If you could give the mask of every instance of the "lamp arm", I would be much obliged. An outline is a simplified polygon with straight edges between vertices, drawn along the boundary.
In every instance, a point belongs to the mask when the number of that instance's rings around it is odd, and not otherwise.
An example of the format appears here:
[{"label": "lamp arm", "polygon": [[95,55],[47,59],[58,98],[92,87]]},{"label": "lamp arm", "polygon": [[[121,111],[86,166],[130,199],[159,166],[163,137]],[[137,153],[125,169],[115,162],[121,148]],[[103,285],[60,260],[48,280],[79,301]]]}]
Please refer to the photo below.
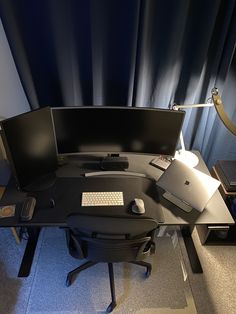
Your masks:
[{"label": "lamp arm", "polygon": [[[211,92],[212,93],[212,97],[207,99],[207,103],[201,104],[196,104],[178,105],[174,103],[172,107],[173,110],[177,110],[181,109],[190,108],[207,107],[214,106],[216,110],[219,117],[227,129],[230,131],[236,136],[236,127],[228,117],[225,111],[224,110],[223,103],[219,94],[217,88],[213,88]],[[194,153],[187,151],[186,152],[182,130],[180,133],[180,141],[182,150],[176,151],[175,158],[187,164],[192,167],[195,167],[198,163],[198,158]]]},{"label": "lamp arm", "polygon": [[183,137],[183,134],[181,130],[180,135],[180,139],[181,149],[184,151],[186,151],[185,145]]},{"label": "lamp arm", "polygon": [[202,104],[194,104],[178,105],[174,104],[172,108],[174,110],[189,108],[193,108],[206,107],[210,107],[214,105],[213,103],[206,103]]},{"label": "lamp arm", "polygon": [[217,88],[213,88],[212,91],[212,99],[216,110],[221,120],[225,126],[230,132],[236,136],[236,127],[229,118],[224,109],[223,103],[219,94]]},{"label": "lamp arm", "polygon": [[232,121],[229,118],[226,112],[225,112],[223,103],[216,87],[214,87],[211,92],[212,93],[212,97],[207,100],[211,100],[212,102],[201,104],[194,104],[180,105],[174,104],[172,108],[174,110],[189,108],[207,107],[214,106],[216,110],[219,117],[225,126],[230,132],[236,136],[236,127]]}]

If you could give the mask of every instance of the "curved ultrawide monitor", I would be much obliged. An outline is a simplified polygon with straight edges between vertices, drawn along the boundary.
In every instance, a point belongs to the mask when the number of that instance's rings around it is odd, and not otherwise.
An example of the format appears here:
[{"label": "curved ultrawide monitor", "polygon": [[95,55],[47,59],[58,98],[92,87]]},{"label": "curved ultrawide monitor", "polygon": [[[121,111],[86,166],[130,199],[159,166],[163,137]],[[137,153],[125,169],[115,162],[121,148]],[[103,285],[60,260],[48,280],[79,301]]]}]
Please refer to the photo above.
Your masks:
[{"label": "curved ultrawide monitor", "polygon": [[85,107],[68,107],[52,108],[55,133],[56,137],[57,149],[59,155],[97,153],[130,153],[155,155],[159,154],[166,155],[174,155],[178,141],[184,118],[185,112],[166,109],[161,109],[134,107]]}]

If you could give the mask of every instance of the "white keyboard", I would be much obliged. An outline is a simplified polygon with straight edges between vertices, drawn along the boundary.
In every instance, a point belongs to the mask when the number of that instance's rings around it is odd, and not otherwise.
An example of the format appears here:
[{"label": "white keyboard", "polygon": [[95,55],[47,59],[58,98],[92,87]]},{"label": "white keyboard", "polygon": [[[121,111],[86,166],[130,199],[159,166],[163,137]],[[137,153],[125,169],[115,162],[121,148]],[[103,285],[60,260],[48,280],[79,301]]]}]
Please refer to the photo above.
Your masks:
[{"label": "white keyboard", "polygon": [[84,206],[123,206],[124,204],[123,196],[123,192],[83,192],[82,195],[82,200],[81,205]]}]

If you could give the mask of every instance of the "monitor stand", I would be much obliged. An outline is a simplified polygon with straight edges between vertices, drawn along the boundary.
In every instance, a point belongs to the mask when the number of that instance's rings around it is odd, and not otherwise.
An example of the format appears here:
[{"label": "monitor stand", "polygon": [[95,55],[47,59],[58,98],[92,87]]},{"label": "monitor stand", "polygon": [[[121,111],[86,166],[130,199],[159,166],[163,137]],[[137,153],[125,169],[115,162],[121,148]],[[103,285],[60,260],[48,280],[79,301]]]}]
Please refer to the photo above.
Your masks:
[{"label": "monitor stand", "polygon": [[43,191],[48,189],[54,185],[56,180],[56,176],[55,172],[45,175],[40,177],[36,180],[22,189],[25,191],[28,192],[38,192]]},{"label": "monitor stand", "polygon": [[101,160],[100,165],[101,169],[104,170],[125,171],[124,170],[128,168],[129,166],[128,158],[119,156],[119,154],[109,154]]},{"label": "monitor stand", "polygon": [[172,194],[168,192],[165,192],[163,195],[163,197],[177,206],[186,212],[190,212],[193,208],[188,204],[180,199],[176,197]]}]

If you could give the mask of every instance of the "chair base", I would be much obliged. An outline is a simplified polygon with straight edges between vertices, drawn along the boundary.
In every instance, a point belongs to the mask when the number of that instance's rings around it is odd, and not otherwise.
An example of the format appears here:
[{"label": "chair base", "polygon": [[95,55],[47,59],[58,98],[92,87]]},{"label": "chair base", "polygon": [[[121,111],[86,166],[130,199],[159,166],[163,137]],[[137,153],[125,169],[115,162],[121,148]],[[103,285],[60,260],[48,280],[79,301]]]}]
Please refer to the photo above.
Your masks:
[{"label": "chair base", "polygon": [[145,267],[146,267],[146,277],[148,278],[151,274],[152,269],[152,265],[149,263],[141,261],[131,261],[133,262],[128,262],[130,263],[138,265]]},{"label": "chair base", "polygon": [[85,263],[68,273],[66,281],[66,285],[67,287],[71,285],[75,275],[80,273],[82,271],[97,264],[97,262],[95,262],[89,261]]},{"label": "chair base", "polygon": [[[114,276],[113,263],[106,263],[108,264],[109,276],[110,285],[111,297],[112,301],[109,306],[108,306],[106,311],[107,313],[111,313],[117,305],[116,301],[115,288]],[[66,285],[68,287],[72,284],[75,277],[75,275],[77,275],[82,271],[95,265],[98,262],[87,261],[87,262],[76,268],[67,274]],[[132,261],[128,263],[130,263],[141,266],[146,267],[146,276],[147,278],[151,275],[152,265],[149,263],[141,261]]]},{"label": "chair base", "polygon": [[113,311],[117,304],[115,303],[117,302],[111,302],[109,306],[107,308],[106,313],[111,313]]}]

